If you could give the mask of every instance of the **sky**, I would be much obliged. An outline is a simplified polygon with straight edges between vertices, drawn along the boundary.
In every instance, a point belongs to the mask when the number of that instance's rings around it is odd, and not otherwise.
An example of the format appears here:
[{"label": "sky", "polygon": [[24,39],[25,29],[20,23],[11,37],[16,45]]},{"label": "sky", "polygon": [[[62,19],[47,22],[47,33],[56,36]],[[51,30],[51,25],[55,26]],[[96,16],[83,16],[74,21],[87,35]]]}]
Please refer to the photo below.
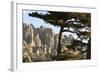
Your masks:
[{"label": "sky", "polygon": [[[60,29],[60,27],[51,25],[52,24],[46,23],[45,22],[45,21],[41,19],[34,17],[30,17],[28,14],[36,11],[32,11],[26,10],[24,11],[23,12],[23,23],[29,24],[33,24],[34,27],[39,28],[41,25],[45,27],[50,28],[56,33],[58,33]],[[38,11],[38,13],[46,14],[48,12],[46,11]]]}]

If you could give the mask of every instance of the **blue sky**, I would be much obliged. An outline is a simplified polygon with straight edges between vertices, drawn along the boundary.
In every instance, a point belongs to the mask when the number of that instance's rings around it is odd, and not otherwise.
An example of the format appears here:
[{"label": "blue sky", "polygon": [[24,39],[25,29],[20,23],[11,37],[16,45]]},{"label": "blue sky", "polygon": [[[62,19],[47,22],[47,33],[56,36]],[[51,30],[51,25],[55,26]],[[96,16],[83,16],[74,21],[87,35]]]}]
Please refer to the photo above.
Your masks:
[{"label": "blue sky", "polygon": [[[39,28],[41,25],[45,27],[50,28],[56,33],[59,33],[60,27],[51,25],[52,24],[46,23],[41,19],[35,17],[31,17],[27,14],[34,12],[37,12],[35,11],[26,10],[24,11],[23,12],[23,23],[29,24],[33,24],[34,27]],[[48,12],[46,11],[36,11],[39,13],[46,14]]]}]

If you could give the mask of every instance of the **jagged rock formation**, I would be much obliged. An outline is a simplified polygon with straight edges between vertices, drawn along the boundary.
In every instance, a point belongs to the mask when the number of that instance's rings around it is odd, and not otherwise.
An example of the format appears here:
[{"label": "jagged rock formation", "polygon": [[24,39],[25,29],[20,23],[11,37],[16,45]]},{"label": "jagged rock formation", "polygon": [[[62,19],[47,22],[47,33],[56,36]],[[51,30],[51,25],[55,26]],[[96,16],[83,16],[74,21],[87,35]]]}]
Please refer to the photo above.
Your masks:
[{"label": "jagged rock formation", "polygon": [[23,59],[24,61],[22,62],[28,62],[26,61],[32,62],[30,61],[35,61],[42,60],[40,61],[45,60],[50,60],[50,58],[51,50],[55,48],[54,45],[54,38],[55,34],[53,33],[52,29],[48,28],[44,28],[42,25],[40,28],[35,28],[32,24],[26,25],[28,24],[23,23]]}]

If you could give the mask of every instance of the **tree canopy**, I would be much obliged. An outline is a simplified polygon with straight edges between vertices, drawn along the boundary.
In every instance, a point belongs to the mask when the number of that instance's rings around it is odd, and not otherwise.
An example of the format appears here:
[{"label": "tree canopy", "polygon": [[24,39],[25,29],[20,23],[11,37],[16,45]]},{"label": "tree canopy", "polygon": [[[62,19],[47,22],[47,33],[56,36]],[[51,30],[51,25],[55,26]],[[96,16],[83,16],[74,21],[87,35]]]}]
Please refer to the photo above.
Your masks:
[{"label": "tree canopy", "polygon": [[74,21],[81,22],[83,24],[84,24],[90,27],[91,18],[90,20],[91,16],[91,14],[89,13],[85,13],[71,12],[58,12],[48,11],[48,14],[40,14],[36,12],[29,13],[29,16],[40,18],[44,20],[45,22],[50,23],[53,25],[58,26],[62,26],[66,27],[71,26],[67,24],[67,21],[73,18],[76,20]]}]

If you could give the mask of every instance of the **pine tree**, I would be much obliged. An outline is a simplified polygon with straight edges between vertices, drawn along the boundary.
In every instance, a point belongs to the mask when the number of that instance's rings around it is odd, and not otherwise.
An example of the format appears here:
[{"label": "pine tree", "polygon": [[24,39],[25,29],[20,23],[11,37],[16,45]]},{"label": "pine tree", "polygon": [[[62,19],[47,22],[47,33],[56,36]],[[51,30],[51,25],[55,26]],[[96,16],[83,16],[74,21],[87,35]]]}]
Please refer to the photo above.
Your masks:
[{"label": "pine tree", "polygon": [[[74,48],[80,45],[81,46],[88,45],[87,55],[87,59],[90,59],[91,55],[90,57],[91,53],[91,52],[90,48],[91,50],[90,46],[91,34],[91,28],[90,30],[91,24],[91,14],[89,13],[85,13],[71,12],[58,12],[54,11],[56,12],[52,11],[46,11],[49,13],[45,14],[41,14],[37,12],[35,12],[29,13],[29,16],[38,18],[43,19],[46,23],[50,23],[52,25],[60,27],[59,36],[58,38],[59,42],[58,40],[58,45],[57,56],[61,54],[61,43],[62,33],[65,32],[69,32],[77,35],[78,37],[76,40],[75,38],[71,46],[69,47]],[[83,40],[87,40],[89,42],[85,43],[83,42]],[[70,30],[70,28],[74,29],[74,31]],[[64,28],[68,28],[69,29],[64,29]],[[83,28],[85,31],[82,31]],[[78,40],[79,39],[81,40]]]}]

